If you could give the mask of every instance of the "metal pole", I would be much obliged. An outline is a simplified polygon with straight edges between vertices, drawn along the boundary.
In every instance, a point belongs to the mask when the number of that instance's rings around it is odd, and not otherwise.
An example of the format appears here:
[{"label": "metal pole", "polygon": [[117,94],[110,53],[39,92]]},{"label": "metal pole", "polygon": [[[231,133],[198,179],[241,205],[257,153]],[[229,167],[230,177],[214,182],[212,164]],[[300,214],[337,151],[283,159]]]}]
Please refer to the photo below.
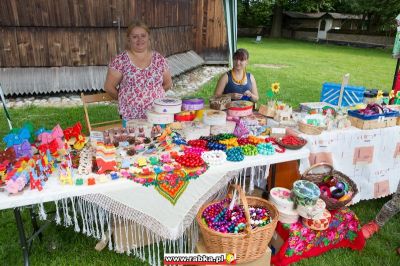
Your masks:
[{"label": "metal pole", "polygon": [[24,264],[25,266],[29,266],[29,256],[28,245],[25,233],[21,216],[20,210],[17,206],[17,208],[14,208],[14,214],[19,235],[21,248],[23,253],[24,260]]},{"label": "metal pole", "polygon": [[6,103],[3,91],[0,83],[0,99],[3,105],[3,108],[7,119],[8,125],[10,130],[12,130],[13,127],[12,126],[11,119],[9,113],[7,109]]},{"label": "metal pole", "polygon": [[398,58],[397,61],[395,70],[393,82],[392,86],[392,90],[394,90],[396,82],[398,75],[400,63],[400,58]]}]

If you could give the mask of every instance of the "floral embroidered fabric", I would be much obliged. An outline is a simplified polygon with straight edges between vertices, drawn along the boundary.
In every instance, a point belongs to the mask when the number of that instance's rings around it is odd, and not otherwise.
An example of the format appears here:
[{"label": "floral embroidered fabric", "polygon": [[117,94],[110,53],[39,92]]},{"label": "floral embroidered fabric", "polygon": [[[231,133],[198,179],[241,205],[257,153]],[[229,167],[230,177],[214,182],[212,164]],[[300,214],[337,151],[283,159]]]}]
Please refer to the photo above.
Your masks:
[{"label": "floral embroidered fabric", "polygon": [[272,261],[273,265],[286,265],[300,260],[303,258],[317,256],[331,249],[342,247],[349,247],[355,250],[361,250],[364,246],[365,240],[361,232],[361,227],[358,219],[354,213],[348,208],[345,207],[335,211],[331,211],[332,219],[327,230],[321,231],[313,230],[305,226],[299,221],[293,224],[284,224],[278,223],[277,232],[283,239],[284,243],[278,253],[273,256]]},{"label": "floral embroidered fabric", "polygon": [[109,65],[109,68],[113,69],[121,73],[123,76],[118,89],[119,112],[124,120],[135,119],[141,119],[146,118],[146,110],[150,109],[155,98],[164,98],[165,92],[162,85],[163,81],[163,73],[168,68],[166,59],[162,55],[155,51],[152,52],[152,57],[150,65],[143,69],[141,69],[135,66],[130,59],[126,50],[124,52],[116,56]]}]

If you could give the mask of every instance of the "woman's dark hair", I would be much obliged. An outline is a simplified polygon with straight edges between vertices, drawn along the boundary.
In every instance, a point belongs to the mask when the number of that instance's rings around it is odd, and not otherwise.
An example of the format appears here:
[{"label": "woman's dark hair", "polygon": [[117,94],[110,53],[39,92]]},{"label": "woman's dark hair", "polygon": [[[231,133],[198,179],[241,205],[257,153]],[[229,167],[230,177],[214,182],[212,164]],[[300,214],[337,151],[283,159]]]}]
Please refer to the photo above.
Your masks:
[{"label": "woman's dark hair", "polygon": [[249,54],[247,50],[242,48],[238,49],[237,49],[235,53],[233,55],[233,60],[239,60],[243,61],[244,60],[248,60],[249,58]]}]

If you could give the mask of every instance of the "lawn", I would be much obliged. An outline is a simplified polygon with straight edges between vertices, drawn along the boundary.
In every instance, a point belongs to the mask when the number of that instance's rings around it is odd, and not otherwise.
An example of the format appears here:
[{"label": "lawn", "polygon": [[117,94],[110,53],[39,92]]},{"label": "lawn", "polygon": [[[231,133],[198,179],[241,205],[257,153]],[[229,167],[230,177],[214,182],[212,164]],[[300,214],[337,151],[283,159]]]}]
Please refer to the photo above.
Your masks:
[{"label": "lawn", "polygon": [[[376,88],[387,91],[391,89],[396,62],[391,56],[390,51],[375,49],[368,49],[319,44],[296,41],[263,39],[261,43],[256,43],[251,39],[240,39],[237,47],[248,49],[250,55],[248,69],[255,77],[259,91],[261,103],[266,101],[266,89],[274,82],[280,82],[281,88],[279,99],[296,107],[300,102],[319,101],[321,88],[324,82],[333,82],[340,83],[344,74],[350,73],[350,80],[349,84],[369,88]],[[195,94],[208,99],[212,95],[218,78],[216,77]]]},{"label": "lawn", "polygon": [[[265,101],[265,92],[271,83],[277,81],[281,83],[281,92],[279,98],[295,106],[301,102],[310,101],[318,101],[322,83],[326,81],[335,82],[340,82],[342,75],[346,73],[351,73],[350,84],[388,90],[391,86],[395,64],[395,60],[390,58],[390,52],[373,49],[365,49],[316,44],[283,40],[273,40],[265,39],[259,44],[253,43],[251,39],[240,39],[238,46],[246,48],[250,51],[250,63],[248,70],[255,75],[261,95],[261,101]],[[144,265],[140,260],[126,255],[117,254],[107,250],[100,252],[94,250],[96,240],[75,232],[72,228],[65,228],[52,223],[46,232],[42,243],[36,242],[32,249],[31,258],[32,265]],[[368,241],[365,249],[361,252],[355,252],[348,249],[335,250],[318,257],[302,261],[297,265],[400,265],[400,257],[395,254],[395,248],[400,246],[400,215],[397,215],[388,222],[378,235]],[[83,108],[79,107],[69,108],[49,108],[30,107],[10,110],[15,127],[19,127],[26,121],[30,121],[37,127],[43,126],[50,128],[59,122],[62,127],[70,126],[77,121],[84,121]],[[0,236],[0,265],[21,265],[22,259],[14,218],[11,210],[2,210],[0,214],[0,225],[2,229]],[[381,207],[390,197],[380,199],[361,202],[351,207],[363,223],[372,220]],[[90,110],[96,119],[115,116],[116,112],[115,107],[96,107]],[[217,78],[204,86],[196,95],[207,98],[212,94]],[[3,119],[0,125],[0,136],[4,136],[7,132],[7,124]],[[267,64],[282,67],[280,68],[264,68]],[[28,221],[29,217],[25,213],[24,220]]]}]

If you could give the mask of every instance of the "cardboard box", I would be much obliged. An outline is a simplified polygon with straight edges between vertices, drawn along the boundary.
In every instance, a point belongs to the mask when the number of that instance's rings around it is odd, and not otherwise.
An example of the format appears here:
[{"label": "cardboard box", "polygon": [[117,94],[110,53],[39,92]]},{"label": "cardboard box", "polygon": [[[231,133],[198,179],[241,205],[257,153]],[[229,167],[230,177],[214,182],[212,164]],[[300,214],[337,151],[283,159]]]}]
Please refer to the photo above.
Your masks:
[{"label": "cardboard box", "polygon": [[277,254],[284,243],[284,241],[280,235],[275,231],[273,235],[270,243],[269,244],[270,248],[271,246],[272,254]]},{"label": "cardboard box", "polygon": [[[268,246],[267,249],[264,255],[258,259],[254,261],[246,263],[240,263],[236,265],[249,266],[270,266],[271,256],[271,250]],[[204,243],[201,237],[200,238],[195,248],[195,253],[207,253]]]}]

